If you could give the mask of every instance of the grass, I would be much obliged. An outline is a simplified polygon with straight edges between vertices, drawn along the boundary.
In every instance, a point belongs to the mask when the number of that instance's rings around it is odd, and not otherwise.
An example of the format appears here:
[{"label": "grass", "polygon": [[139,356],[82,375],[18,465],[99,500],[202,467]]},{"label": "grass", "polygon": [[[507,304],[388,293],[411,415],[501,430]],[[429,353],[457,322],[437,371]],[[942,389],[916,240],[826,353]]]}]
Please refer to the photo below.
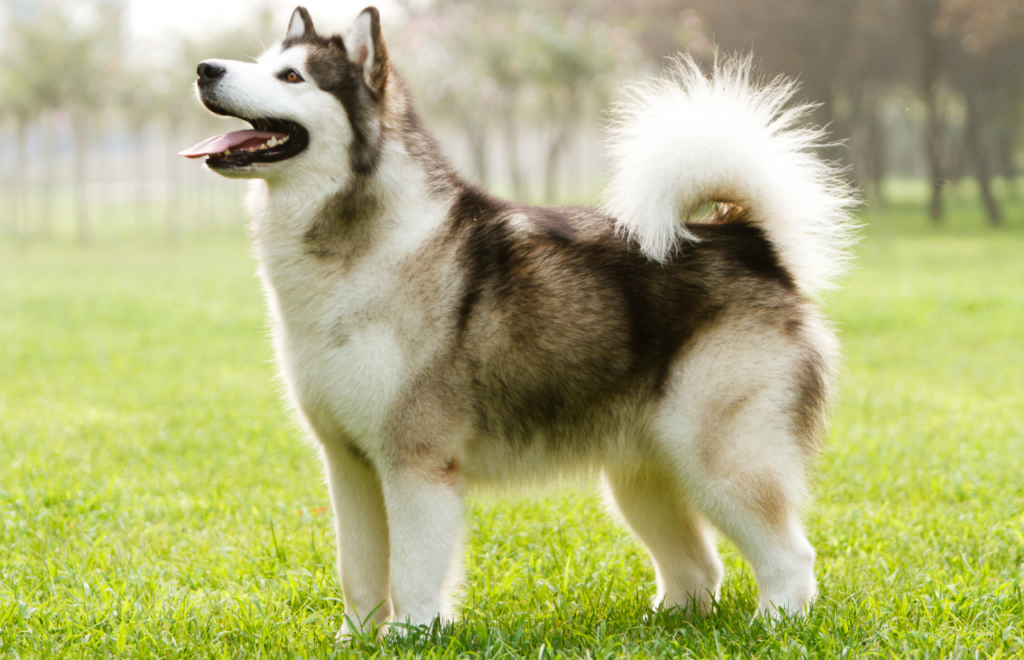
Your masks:
[{"label": "grass", "polygon": [[465,585],[456,626],[379,646],[367,641],[335,645],[344,610],[334,574],[331,520],[316,455],[300,438],[278,394],[254,268],[243,239],[221,235],[166,248],[121,240],[81,250],[64,245],[0,246],[0,657],[216,658],[414,656],[447,657],[751,657],[1020,657],[1024,646],[1024,204],[1008,207],[1009,227],[997,233],[986,229],[974,204],[955,199],[946,227],[930,230],[913,200],[864,213],[869,224],[854,274],[826,303],[842,334],[847,357],[842,392],[808,512],[809,535],[819,554],[820,597],[808,618],[767,625],[751,618],[757,598],[752,576],[728,542],[721,543],[727,571],[719,607],[704,621],[649,610],[654,575],[638,543],[605,514],[595,491],[471,497]]}]

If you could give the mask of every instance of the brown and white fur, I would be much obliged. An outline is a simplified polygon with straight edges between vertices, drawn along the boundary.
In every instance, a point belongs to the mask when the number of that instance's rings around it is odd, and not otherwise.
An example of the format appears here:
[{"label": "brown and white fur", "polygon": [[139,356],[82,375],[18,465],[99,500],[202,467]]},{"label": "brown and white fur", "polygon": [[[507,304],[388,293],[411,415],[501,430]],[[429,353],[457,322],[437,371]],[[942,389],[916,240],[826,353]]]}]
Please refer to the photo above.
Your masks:
[{"label": "brown and white fur", "polygon": [[[306,129],[309,146],[289,158],[272,162],[206,161],[223,175],[252,178],[248,196],[251,230],[281,373],[299,418],[322,451],[336,523],[339,569],[347,617],[341,634],[389,621],[422,624],[452,619],[449,596],[458,575],[466,488],[479,483],[517,484],[571,472],[601,471],[611,502],[652,555],[657,577],[656,607],[689,607],[705,612],[724,577],[711,528],[733,540],[752,567],[760,589],[759,612],[804,612],[815,594],[814,556],[800,520],[808,469],[821,434],[839,349],[812,297],[839,271],[848,240],[850,196],[830,166],[811,153],[821,135],[798,127],[807,108],[786,106],[793,89],[787,81],[753,84],[746,60],[719,63],[706,75],[690,59],[678,59],[665,79],[634,87],[611,128],[612,180],[605,208],[528,207],[497,199],[465,182],[450,168],[414,110],[408,90],[390,64],[376,10],[365,9],[346,36],[319,36],[304,8],[294,12],[286,38],[252,63],[213,61],[198,96],[213,111],[249,119],[279,117]],[[683,223],[690,213],[708,201],[718,204],[709,216]]]}]

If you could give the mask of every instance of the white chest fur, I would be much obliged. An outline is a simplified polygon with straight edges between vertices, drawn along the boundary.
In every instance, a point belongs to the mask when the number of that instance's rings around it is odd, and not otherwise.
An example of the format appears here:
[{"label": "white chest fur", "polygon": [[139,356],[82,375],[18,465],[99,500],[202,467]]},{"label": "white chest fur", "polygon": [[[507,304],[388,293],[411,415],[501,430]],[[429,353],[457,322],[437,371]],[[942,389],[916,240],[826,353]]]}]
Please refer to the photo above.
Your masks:
[{"label": "white chest fur", "polygon": [[325,201],[293,192],[270,192],[262,181],[250,188],[249,203],[259,273],[266,295],[273,340],[281,373],[294,404],[322,440],[343,435],[361,444],[379,435],[380,427],[430,356],[430,310],[408,298],[402,278],[403,266],[444,217],[440,209],[432,213],[427,205],[414,217],[394,217],[379,240],[352,262],[342,264],[310,254],[304,236]]}]

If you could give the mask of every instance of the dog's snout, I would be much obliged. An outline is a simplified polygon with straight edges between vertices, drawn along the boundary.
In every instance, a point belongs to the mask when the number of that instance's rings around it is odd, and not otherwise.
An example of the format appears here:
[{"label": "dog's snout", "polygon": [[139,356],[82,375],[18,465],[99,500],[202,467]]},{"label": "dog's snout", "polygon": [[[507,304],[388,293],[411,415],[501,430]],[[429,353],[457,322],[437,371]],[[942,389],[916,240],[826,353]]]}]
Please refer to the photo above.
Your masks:
[{"label": "dog's snout", "polygon": [[222,77],[226,72],[226,68],[218,64],[206,61],[199,63],[197,70],[199,78],[198,82],[201,86],[206,85]]}]

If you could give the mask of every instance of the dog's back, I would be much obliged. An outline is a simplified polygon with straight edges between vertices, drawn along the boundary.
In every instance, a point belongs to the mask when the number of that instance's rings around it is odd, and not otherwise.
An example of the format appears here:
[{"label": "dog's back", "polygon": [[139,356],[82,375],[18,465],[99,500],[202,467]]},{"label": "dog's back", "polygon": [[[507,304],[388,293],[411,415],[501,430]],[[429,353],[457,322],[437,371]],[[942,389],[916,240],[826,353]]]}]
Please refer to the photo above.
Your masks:
[{"label": "dog's back", "polygon": [[666,265],[651,261],[617,231],[610,217],[592,209],[511,206],[467,187],[453,206],[445,240],[458,254],[460,295],[450,298],[446,313],[452,320],[437,373],[455,386],[474,429],[474,445],[489,452],[467,456],[467,478],[498,473],[513,479],[552,469],[602,465],[611,455],[650,450],[648,432],[654,404],[666,395],[673,370],[703,335],[745,318],[761,334],[775,332],[782,342],[778,352],[797,346],[810,350],[808,370],[799,375],[798,390],[818,393],[812,402],[806,395],[794,409],[806,447],[813,446],[825,402],[831,346],[819,347],[807,328],[820,325],[812,305],[808,304],[762,231],[747,220],[742,209],[732,208],[710,222],[689,227],[699,240],[682,246],[679,255]]}]

